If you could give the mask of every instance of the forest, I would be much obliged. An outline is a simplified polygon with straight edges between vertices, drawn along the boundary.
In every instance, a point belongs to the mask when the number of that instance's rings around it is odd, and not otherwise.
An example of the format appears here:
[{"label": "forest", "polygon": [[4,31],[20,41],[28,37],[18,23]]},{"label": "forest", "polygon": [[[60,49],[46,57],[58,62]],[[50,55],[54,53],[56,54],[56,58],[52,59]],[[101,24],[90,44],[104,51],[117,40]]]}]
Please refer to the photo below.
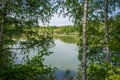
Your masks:
[{"label": "forest", "polygon": [[[120,0],[0,0],[0,80],[120,80]],[[74,75],[70,76],[71,71],[69,69],[64,71],[62,78],[58,78],[56,75],[59,70],[56,66],[52,67],[49,65],[44,64],[45,59],[44,56],[49,56],[55,53],[53,51],[49,50],[57,45],[55,45],[55,40],[59,40],[67,44],[76,44],[78,49],[78,54],[76,58],[79,62],[75,77]],[[39,21],[45,23],[49,23],[51,18],[54,14],[58,14],[64,17],[69,17],[69,20],[74,23],[74,25],[56,26],[40,26]],[[62,62],[66,62],[65,61],[61,59]],[[66,60],[68,56],[69,58],[69,55],[66,56]],[[21,62],[18,60],[21,59]]]}]

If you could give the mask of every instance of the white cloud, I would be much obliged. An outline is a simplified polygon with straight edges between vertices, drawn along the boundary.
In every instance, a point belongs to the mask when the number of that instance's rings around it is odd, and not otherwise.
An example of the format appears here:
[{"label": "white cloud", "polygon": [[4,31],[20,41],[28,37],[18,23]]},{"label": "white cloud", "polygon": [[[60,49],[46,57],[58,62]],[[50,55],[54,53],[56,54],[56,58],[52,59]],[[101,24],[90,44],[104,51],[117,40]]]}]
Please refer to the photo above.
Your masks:
[{"label": "white cloud", "polygon": [[[45,24],[45,25],[56,26],[62,26],[69,25],[73,25],[73,24],[71,21],[70,22],[68,17],[58,16],[58,14],[54,14],[54,15],[51,19],[49,24]],[[40,21],[39,25],[43,25]]]}]

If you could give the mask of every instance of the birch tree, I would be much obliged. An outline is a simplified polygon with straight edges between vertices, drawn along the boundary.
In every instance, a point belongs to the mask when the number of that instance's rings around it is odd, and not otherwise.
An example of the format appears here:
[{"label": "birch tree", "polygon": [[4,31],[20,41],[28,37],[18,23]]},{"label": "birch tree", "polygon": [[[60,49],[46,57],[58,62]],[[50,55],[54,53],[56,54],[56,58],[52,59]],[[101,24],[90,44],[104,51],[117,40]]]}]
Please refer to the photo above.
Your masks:
[{"label": "birch tree", "polygon": [[[21,30],[23,27],[28,26],[28,27],[33,26],[37,26],[40,20],[41,21],[48,22],[54,11],[53,10],[53,3],[52,5],[53,1],[51,0],[0,0],[1,1],[0,4],[0,12],[1,10],[0,17],[0,26],[1,24],[0,29],[0,57],[2,57],[3,51],[4,50],[5,52],[5,47],[4,45],[9,43],[12,42],[13,39],[9,37],[7,39],[10,39],[6,41],[6,36],[10,36],[14,34],[14,35],[19,34],[19,35],[23,34],[23,30]],[[14,25],[15,30],[11,30],[8,28],[12,28],[13,26]]]},{"label": "birch tree", "polygon": [[104,19],[105,23],[104,22],[105,26],[105,48],[106,54],[107,62],[110,63],[110,55],[109,44],[108,46],[109,42],[109,33],[108,35],[109,31],[108,18],[108,1],[110,0],[104,0],[105,4],[105,8],[104,12],[105,20]]},{"label": "birch tree", "polygon": [[84,12],[83,25],[83,32],[82,36],[83,40],[83,47],[82,60],[82,80],[86,80],[86,56],[87,44],[87,40],[86,36],[87,30],[87,21],[88,7],[88,0],[84,0]]}]

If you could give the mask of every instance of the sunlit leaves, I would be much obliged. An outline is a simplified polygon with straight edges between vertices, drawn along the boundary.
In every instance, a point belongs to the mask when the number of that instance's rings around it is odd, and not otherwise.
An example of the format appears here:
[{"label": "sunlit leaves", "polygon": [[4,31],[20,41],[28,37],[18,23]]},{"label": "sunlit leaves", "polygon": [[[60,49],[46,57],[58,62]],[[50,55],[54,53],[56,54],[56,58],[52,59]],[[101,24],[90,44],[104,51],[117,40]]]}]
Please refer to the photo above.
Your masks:
[{"label": "sunlit leaves", "polygon": [[112,66],[113,65],[109,65],[105,63],[100,65],[96,64],[90,63],[87,71],[88,75],[88,80],[90,79],[97,80],[119,80],[119,79],[120,75],[119,77],[120,71],[119,70],[120,68]]}]

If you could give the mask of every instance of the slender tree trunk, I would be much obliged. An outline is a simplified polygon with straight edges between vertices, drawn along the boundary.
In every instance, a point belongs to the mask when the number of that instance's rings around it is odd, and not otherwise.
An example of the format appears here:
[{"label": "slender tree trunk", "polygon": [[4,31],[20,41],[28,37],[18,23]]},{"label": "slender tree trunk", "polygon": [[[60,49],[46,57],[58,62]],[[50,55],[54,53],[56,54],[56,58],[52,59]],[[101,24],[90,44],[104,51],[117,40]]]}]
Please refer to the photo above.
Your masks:
[{"label": "slender tree trunk", "polygon": [[107,62],[110,63],[110,57],[109,44],[108,46],[109,40],[109,33],[108,35],[109,31],[108,18],[108,0],[104,0],[105,4],[105,15],[104,13],[105,17],[105,44],[106,56]]},{"label": "slender tree trunk", "polygon": [[88,0],[84,0],[84,13],[83,26],[83,35],[82,33],[83,41],[83,47],[82,60],[82,80],[86,80],[86,54],[87,44],[86,31],[87,25],[87,21],[88,7]]},{"label": "slender tree trunk", "polygon": [[7,5],[6,0],[5,0],[3,6],[3,12],[2,21],[0,29],[0,59],[2,57],[3,51],[3,39],[4,31],[5,21],[6,13],[6,9]]}]

